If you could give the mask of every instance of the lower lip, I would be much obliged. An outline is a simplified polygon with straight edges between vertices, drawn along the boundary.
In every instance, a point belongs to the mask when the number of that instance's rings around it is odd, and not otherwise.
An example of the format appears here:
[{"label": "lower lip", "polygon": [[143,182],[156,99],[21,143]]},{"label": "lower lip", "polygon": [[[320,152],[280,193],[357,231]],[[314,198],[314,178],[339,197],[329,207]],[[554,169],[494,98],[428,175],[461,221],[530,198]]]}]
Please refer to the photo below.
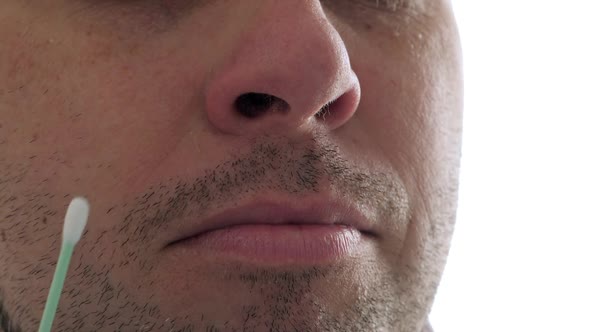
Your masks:
[{"label": "lower lip", "polygon": [[210,253],[215,256],[222,256],[252,262],[268,264],[317,264],[333,262],[343,258],[354,256],[360,249],[363,238],[361,232],[355,228],[339,225],[252,225],[235,226],[212,231],[175,243],[182,248],[200,254]]}]

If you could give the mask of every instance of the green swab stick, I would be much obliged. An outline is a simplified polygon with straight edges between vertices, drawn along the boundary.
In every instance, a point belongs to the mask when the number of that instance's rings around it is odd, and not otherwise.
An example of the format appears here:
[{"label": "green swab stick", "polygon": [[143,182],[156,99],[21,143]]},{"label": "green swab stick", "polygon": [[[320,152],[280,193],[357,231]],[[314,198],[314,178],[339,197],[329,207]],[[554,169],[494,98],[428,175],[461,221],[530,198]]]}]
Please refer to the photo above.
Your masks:
[{"label": "green swab stick", "polygon": [[56,312],[60,297],[74,248],[83,233],[87,220],[89,212],[89,205],[87,200],[82,197],[76,197],[71,201],[66,213],[63,231],[62,245],[56,268],[40,325],[39,332],[50,332],[51,328]]}]

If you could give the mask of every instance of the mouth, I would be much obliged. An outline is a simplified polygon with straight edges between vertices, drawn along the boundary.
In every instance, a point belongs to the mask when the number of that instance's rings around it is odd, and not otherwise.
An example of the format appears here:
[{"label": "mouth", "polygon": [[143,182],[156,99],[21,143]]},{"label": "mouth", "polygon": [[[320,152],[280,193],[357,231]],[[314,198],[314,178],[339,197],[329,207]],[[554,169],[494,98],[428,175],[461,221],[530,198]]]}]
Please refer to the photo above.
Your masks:
[{"label": "mouth", "polygon": [[[176,239],[167,245],[168,249],[178,249],[180,253],[197,256],[213,256],[217,259],[235,259],[252,263],[273,265],[290,264],[318,264],[331,262],[360,254],[368,242],[375,240],[376,236],[369,219],[356,208],[333,201],[325,201],[308,204],[301,201],[279,202],[266,201],[246,205],[226,210],[189,227]],[[190,226],[191,220],[185,221]]]}]

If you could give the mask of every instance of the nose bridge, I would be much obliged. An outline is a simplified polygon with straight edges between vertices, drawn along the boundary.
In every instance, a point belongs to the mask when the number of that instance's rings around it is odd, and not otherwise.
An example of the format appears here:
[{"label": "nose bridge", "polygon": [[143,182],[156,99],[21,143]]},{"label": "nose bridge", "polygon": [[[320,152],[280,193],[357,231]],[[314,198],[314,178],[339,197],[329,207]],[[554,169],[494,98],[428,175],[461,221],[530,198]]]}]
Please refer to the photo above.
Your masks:
[{"label": "nose bridge", "polygon": [[[312,97],[320,98],[315,103],[323,101],[337,90],[338,84],[342,84],[349,69],[349,60],[342,40],[327,20],[318,1],[284,0],[271,0],[268,5],[260,12],[257,22],[264,22],[256,25],[246,42],[243,46],[249,48],[244,54],[248,54],[262,60],[252,59],[252,62],[265,66],[269,76],[275,76],[283,82],[267,88],[275,89],[279,95],[285,95],[289,92],[297,92],[306,96],[306,100]],[[293,77],[285,80],[286,77]]]},{"label": "nose bridge", "polygon": [[[235,42],[209,81],[206,93],[206,107],[211,123],[225,132],[240,134],[250,131],[258,131],[262,129],[267,132],[271,129],[284,130],[288,127],[296,128],[314,119],[313,115],[317,113],[327,104],[339,100],[332,108],[333,113],[338,111],[331,123],[332,128],[341,124],[353,114],[360,97],[360,89],[356,75],[352,71],[344,43],[334,28],[327,19],[319,2],[315,0],[272,0],[258,1],[252,0],[247,2],[255,6],[254,13],[231,31],[236,34]],[[254,120],[245,120],[236,110],[235,101],[241,96],[254,94],[269,95],[282,103],[279,112],[274,112]]]}]

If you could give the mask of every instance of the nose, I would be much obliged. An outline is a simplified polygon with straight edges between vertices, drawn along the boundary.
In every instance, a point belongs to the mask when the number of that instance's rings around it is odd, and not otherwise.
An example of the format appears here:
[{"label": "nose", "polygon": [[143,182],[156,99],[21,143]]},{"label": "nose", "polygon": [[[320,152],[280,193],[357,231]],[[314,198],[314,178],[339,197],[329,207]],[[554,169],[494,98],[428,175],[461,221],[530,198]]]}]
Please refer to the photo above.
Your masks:
[{"label": "nose", "polygon": [[318,0],[268,0],[255,2],[259,5],[254,13],[228,31],[236,36],[232,47],[225,52],[226,56],[211,73],[205,91],[205,106],[209,122],[221,132],[232,135],[287,134],[294,131],[310,131],[322,126],[331,131],[343,125],[354,115],[360,100],[360,85],[357,77],[351,67],[347,50],[340,35],[328,20]]}]

